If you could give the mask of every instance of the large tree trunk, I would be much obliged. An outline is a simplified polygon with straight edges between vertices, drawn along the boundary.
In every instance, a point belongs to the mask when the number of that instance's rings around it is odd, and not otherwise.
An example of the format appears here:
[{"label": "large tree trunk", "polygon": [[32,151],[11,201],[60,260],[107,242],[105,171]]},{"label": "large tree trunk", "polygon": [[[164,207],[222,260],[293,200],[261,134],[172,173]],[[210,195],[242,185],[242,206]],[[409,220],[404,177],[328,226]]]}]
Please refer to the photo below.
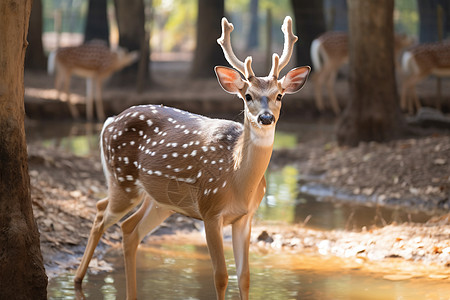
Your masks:
[{"label": "large tree trunk", "polygon": [[295,25],[296,35],[300,38],[296,45],[297,65],[307,65],[311,66],[312,64],[310,56],[310,47],[313,40],[321,34],[326,31],[323,1],[299,0],[291,0],[295,18]]},{"label": "large tree trunk", "polygon": [[139,71],[139,64],[144,68],[140,73],[144,78],[146,80],[150,78],[149,69],[149,48],[145,30],[145,9],[143,0],[114,0],[119,34],[119,46],[127,49],[131,51],[137,50],[141,52],[140,63],[139,61],[123,69],[114,76],[113,83],[116,85],[128,85],[135,84],[137,79],[137,75]]},{"label": "large tree trunk", "polygon": [[45,70],[47,65],[47,59],[44,53],[42,39],[43,20],[42,15],[42,4],[41,0],[34,0],[33,2],[31,14],[30,19],[30,24],[28,33],[28,37],[29,45],[26,52],[25,64],[25,68],[30,69],[38,69]]},{"label": "large tree trunk", "polygon": [[198,78],[214,76],[214,67],[217,65],[227,65],[221,47],[216,43],[221,34],[221,20],[224,15],[224,0],[198,0],[197,32],[196,45],[191,71],[191,75]]},{"label": "large tree trunk", "polygon": [[107,14],[107,0],[89,0],[89,4],[87,17],[85,29],[84,40],[85,43],[92,40],[96,39],[105,41],[109,46],[109,30]]},{"label": "large tree trunk", "polygon": [[337,135],[339,144],[344,145],[357,146],[360,141],[375,141],[382,142],[396,137],[400,130],[402,122],[402,116],[400,112],[395,74],[393,45],[394,41],[393,20],[393,14],[394,0],[365,1],[355,0],[349,0],[349,26],[350,84],[350,97],[346,108],[339,123]]},{"label": "large tree trunk", "polygon": [[30,182],[28,173],[27,154],[24,127],[24,93],[23,70],[25,53],[27,45],[26,39],[31,8],[31,1],[15,0],[1,0],[0,5],[0,76],[0,299],[46,299],[46,293],[47,279],[40,250],[39,233],[33,215],[30,193]]}]

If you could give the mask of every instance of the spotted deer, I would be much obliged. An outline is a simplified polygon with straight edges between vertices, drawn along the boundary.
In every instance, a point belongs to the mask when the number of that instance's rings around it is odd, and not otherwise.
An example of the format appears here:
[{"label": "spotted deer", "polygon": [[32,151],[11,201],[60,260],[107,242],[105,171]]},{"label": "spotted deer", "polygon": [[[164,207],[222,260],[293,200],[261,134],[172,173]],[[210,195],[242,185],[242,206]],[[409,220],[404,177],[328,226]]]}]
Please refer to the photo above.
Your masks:
[{"label": "spotted deer", "polygon": [[227,120],[213,119],[162,105],[148,105],[131,107],[117,116],[106,119],[101,134],[101,157],[108,184],[108,196],[97,204],[98,211],[89,237],[85,252],[75,276],[75,283],[79,290],[96,246],[104,230],[117,222],[141,202],[140,207],[121,224],[127,284],[127,299],[136,299],[136,251],[141,240],[169,216],[175,212],[204,221],[207,244],[212,262],[217,299],[224,299],[228,280],[222,234],[223,227],[232,224],[232,241],[241,299],[248,299],[250,282],[249,261],[249,248],[252,218],[264,195],[266,184],[264,177],[272,152],[276,124],[278,120],[283,96],[296,92],[302,88],[310,71],[309,67],[294,68],[279,80],[279,75],[290,59],[297,38],[292,32],[292,19],[286,16],[282,29],[286,41],[281,58],[274,53],[272,67],[269,76],[256,78],[251,66],[253,58],[247,57],[243,63],[235,55],[232,49],[230,35],[234,28],[226,18],[222,18],[222,34],[218,41],[227,60],[234,69],[221,66],[214,67],[217,78],[223,90],[242,98],[244,106],[244,124]]},{"label": "spotted deer", "polygon": [[48,64],[49,73],[53,73],[56,67],[55,86],[58,93],[57,99],[61,99],[61,90],[64,89],[65,97],[70,109],[71,116],[76,119],[80,117],[76,106],[72,103],[69,90],[70,88],[71,76],[76,75],[86,79],[86,90],[87,94],[86,101],[86,114],[89,121],[93,121],[93,108],[95,99],[97,118],[102,121],[106,120],[102,100],[102,86],[104,81],[114,73],[138,60],[138,51],[129,52],[121,48],[113,51],[103,43],[95,41],[78,46],[61,48],[56,50],[50,54]]},{"label": "spotted deer", "polygon": [[[402,59],[402,66],[405,76],[402,82],[401,89],[401,99],[400,103],[402,110],[407,111],[411,114],[414,112],[414,108],[419,111],[421,105],[415,90],[416,85],[429,76],[434,75],[440,77],[450,77],[450,42],[440,42],[421,44],[413,47],[404,52]],[[440,103],[437,103],[437,107],[439,108]]]},{"label": "spotted deer", "polygon": [[[334,88],[338,71],[344,64],[348,63],[349,56],[348,43],[348,34],[345,32],[332,31],[324,33],[314,40],[311,45],[310,52],[314,70],[313,77],[316,108],[320,111],[324,111],[325,107],[322,94],[322,89],[325,84],[333,112],[337,115],[339,114],[341,110],[335,94]],[[394,46],[395,57],[399,57],[401,51],[412,43],[413,40],[403,35],[395,35]]]}]

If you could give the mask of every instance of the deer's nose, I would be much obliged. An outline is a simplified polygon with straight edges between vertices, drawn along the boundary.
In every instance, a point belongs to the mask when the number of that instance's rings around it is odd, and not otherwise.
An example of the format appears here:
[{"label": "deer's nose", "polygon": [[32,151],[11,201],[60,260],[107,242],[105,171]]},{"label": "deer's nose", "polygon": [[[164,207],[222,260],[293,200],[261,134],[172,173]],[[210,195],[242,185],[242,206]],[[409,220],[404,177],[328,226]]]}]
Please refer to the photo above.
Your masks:
[{"label": "deer's nose", "polygon": [[275,120],[274,116],[270,113],[267,112],[260,115],[259,114],[258,120],[261,124],[266,125],[271,125]]}]

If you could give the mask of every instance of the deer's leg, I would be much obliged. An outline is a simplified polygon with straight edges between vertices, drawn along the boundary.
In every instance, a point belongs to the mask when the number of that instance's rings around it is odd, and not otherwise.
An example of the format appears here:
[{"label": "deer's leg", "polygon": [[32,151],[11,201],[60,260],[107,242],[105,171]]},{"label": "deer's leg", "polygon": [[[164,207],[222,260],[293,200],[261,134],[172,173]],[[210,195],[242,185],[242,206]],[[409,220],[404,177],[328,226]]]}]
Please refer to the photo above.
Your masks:
[{"label": "deer's leg", "polygon": [[95,80],[95,93],[96,109],[97,117],[99,121],[104,121],[105,119],[105,115],[102,98],[102,90],[103,80],[99,78],[100,79]]},{"label": "deer's leg", "polygon": [[314,77],[313,78],[314,84],[315,100],[316,108],[321,112],[325,110],[323,101],[322,88],[324,80],[326,75],[324,71],[325,70],[319,70],[314,73]]},{"label": "deer's leg", "polygon": [[217,300],[225,300],[225,292],[227,287],[228,281],[228,276],[224,254],[223,242],[222,227],[223,222],[221,218],[215,218],[212,220],[204,220],[205,226],[206,238],[208,247],[212,262],[214,271],[214,278]]},{"label": "deer's leg", "polygon": [[335,115],[339,115],[340,113],[340,109],[338,101],[336,97],[335,90],[334,88],[337,75],[337,71],[339,66],[336,67],[331,70],[327,81],[327,85],[328,93],[333,111],[334,111]]},{"label": "deer's leg", "polygon": [[236,266],[236,268],[240,293],[241,300],[247,300],[249,296],[250,279],[249,262],[249,248],[250,242],[251,224],[252,216],[245,216],[232,224],[232,233],[233,249]]},{"label": "deer's leg", "polygon": [[[74,278],[75,286],[77,288],[81,288],[81,283],[85,275],[95,249],[101,237],[105,230],[117,222],[133,208],[137,205],[142,197],[137,195],[133,199],[129,199],[129,196],[118,188],[113,186],[109,189],[111,190],[108,197],[101,200],[97,204],[97,212],[90,234],[86,248],[83,256]],[[121,205],[121,210],[113,209],[111,203],[115,201],[123,200],[126,199],[126,204]]]},{"label": "deer's leg", "polygon": [[56,98],[57,100],[61,100],[61,93],[64,76],[62,74],[64,71],[59,68],[56,71],[54,82],[55,88],[57,93]]},{"label": "deer's leg", "polygon": [[414,74],[405,79],[402,85],[401,98],[401,106],[402,110],[407,110],[411,115],[414,111],[413,104],[416,106],[417,110],[420,109],[421,105],[416,92],[416,85],[429,74]]},{"label": "deer's leg", "polygon": [[87,119],[89,122],[93,121],[93,115],[94,95],[94,86],[95,82],[94,78],[88,78],[90,77],[86,78],[86,111]]},{"label": "deer's leg", "polygon": [[401,93],[400,106],[401,110],[405,111],[407,107],[407,98],[408,96],[407,79],[404,79],[404,80],[401,85]]},{"label": "deer's leg", "polygon": [[174,212],[157,206],[157,204],[147,196],[146,196],[140,208],[131,216],[123,222],[121,226],[123,234],[123,248],[125,264],[127,291],[127,299],[136,299],[137,295],[136,290],[137,286],[136,281],[136,254],[138,246],[144,237],[158,226],[168,217]]},{"label": "deer's leg", "polygon": [[69,108],[72,118],[77,119],[79,118],[79,114],[77,109],[75,105],[73,104],[71,100],[70,93],[69,89],[70,89],[71,78],[71,74],[68,72],[64,72],[63,76],[64,76],[63,82],[64,80],[64,91],[66,96],[66,100],[68,104]]}]

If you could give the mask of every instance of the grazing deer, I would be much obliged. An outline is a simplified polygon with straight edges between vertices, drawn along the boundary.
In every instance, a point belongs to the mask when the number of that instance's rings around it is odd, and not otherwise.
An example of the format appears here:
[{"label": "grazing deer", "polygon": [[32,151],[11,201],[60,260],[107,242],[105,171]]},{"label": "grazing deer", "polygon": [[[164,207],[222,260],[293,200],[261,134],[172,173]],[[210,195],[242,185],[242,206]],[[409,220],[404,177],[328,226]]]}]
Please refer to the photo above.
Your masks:
[{"label": "grazing deer", "polygon": [[251,67],[252,57],[247,57],[243,63],[233,53],[230,36],[234,28],[226,19],[222,19],[222,34],[218,41],[228,62],[238,71],[227,67],[217,66],[215,70],[219,83],[224,90],[241,98],[244,104],[244,124],[227,120],[213,119],[164,106],[151,105],[131,107],[115,117],[108,118],[103,127],[100,139],[102,161],[108,184],[108,196],[97,204],[98,211],[93,225],[85,252],[75,276],[75,285],[79,291],[95,248],[103,232],[123,217],[134,207],[142,203],[135,213],[122,223],[123,241],[127,286],[127,299],[136,299],[136,251],[141,240],[169,216],[175,212],[204,221],[207,243],[213,266],[215,287],[218,299],[224,299],[228,280],[223,244],[222,227],[232,224],[233,247],[241,299],[248,299],[249,289],[249,247],[252,218],[265,192],[266,183],[264,177],[272,152],[276,124],[278,120],[283,96],[300,91],[306,80],[311,67],[294,68],[279,80],[279,74],[289,61],[297,38],[292,32],[292,19],[286,16],[282,29],[286,40],[281,58],[274,53],[272,68],[268,77],[256,77]]},{"label": "grazing deer", "polygon": [[87,92],[86,103],[86,114],[89,121],[93,121],[93,104],[95,97],[96,103],[96,110],[98,119],[102,121],[105,119],[102,98],[102,87],[104,80],[108,78],[115,72],[135,62],[138,58],[138,51],[128,52],[121,48],[115,51],[110,50],[105,44],[94,41],[80,46],[61,48],[56,50],[50,54],[48,62],[48,70],[51,75],[56,67],[55,87],[58,92],[57,98],[60,99],[60,95],[63,85],[72,118],[79,118],[79,113],[75,105],[71,102],[69,90],[72,75],[76,75],[81,77],[86,78],[86,88]]},{"label": "grazing deer", "polygon": [[[407,111],[412,114],[415,106],[416,110],[420,109],[421,105],[416,93],[415,86],[421,81],[431,75],[434,75],[440,77],[450,77],[450,42],[436,42],[417,45],[405,51],[402,57],[402,67],[405,74],[401,87],[401,109]],[[441,103],[437,103],[438,110]]]},{"label": "grazing deer", "polygon": [[[336,79],[337,73],[340,67],[348,62],[348,34],[345,32],[326,32],[314,40],[311,45],[310,52],[314,70],[313,77],[316,107],[320,112],[325,110],[322,94],[322,87],[325,83],[333,111],[337,116],[340,112],[340,107],[334,91],[334,87]],[[403,48],[407,47],[412,43],[411,39],[403,35],[395,35],[394,44],[395,57],[398,57]]]}]

